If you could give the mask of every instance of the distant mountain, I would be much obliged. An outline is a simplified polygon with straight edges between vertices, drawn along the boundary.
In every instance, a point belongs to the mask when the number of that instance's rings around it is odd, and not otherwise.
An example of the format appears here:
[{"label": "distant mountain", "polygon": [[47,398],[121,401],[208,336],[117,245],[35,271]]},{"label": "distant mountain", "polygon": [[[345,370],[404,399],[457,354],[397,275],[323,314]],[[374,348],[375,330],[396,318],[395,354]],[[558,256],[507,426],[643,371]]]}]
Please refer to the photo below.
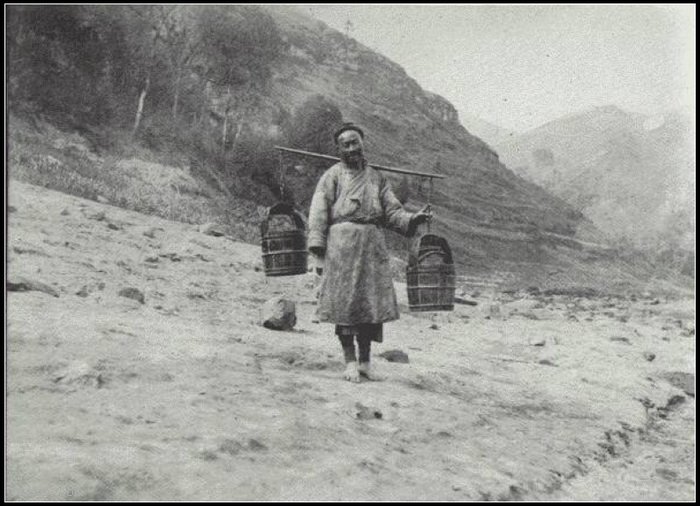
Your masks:
[{"label": "distant mountain", "polygon": [[647,116],[624,111],[614,105],[596,108],[552,121],[495,146],[501,160],[516,173],[558,195],[583,213],[612,238],[630,241],[636,246],[648,248],[675,247],[695,251],[695,160],[694,127],[691,120],[682,113],[674,112],[656,116]]},{"label": "distant mountain", "polygon": [[460,122],[466,129],[470,133],[480,138],[490,146],[493,147],[518,135],[517,132],[501,127],[477,117],[464,112],[460,111],[459,116]]}]

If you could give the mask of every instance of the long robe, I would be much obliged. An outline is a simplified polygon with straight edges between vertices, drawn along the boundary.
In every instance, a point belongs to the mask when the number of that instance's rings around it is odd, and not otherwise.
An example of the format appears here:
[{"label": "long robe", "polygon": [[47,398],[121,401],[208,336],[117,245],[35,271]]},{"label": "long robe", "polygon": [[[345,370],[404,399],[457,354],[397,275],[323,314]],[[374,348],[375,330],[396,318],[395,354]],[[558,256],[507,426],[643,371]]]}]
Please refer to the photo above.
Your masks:
[{"label": "long robe", "polygon": [[324,268],[319,293],[317,316],[320,321],[334,323],[338,325],[378,324],[398,319],[399,313],[391,273],[389,257],[382,226],[407,235],[412,213],[405,211],[391,189],[389,183],[383,175],[366,164],[363,169],[351,169],[341,161],[324,172],[317,185],[310,208],[308,245],[309,249],[320,248],[325,250]]}]

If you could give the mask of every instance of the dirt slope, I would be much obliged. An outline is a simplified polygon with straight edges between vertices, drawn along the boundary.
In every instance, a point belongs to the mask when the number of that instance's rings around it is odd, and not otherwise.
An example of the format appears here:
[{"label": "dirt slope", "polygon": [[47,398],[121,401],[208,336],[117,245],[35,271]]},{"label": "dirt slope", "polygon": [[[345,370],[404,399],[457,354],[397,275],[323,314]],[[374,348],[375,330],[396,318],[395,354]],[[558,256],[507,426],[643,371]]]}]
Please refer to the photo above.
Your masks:
[{"label": "dirt slope", "polygon": [[[405,286],[397,285],[402,319],[387,326],[384,343],[373,350],[373,359],[385,380],[354,385],[341,380],[341,352],[329,324],[313,324],[313,277],[266,278],[260,270],[260,248],[198,233],[196,227],[151,217],[10,180],[6,360],[6,500],[399,500],[584,499],[596,494],[612,499],[687,500],[694,499],[695,346],[693,301],[564,298],[516,294],[477,299],[478,307],[457,305],[453,313],[410,314],[405,307]],[[297,303],[298,322],[294,331],[276,332],[258,325],[262,302],[279,293]],[[406,351],[411,363],[389,363],[377,355],[392,348]],[[143,294],[143,303],[117,294],[128,287],[133,298]]]}]

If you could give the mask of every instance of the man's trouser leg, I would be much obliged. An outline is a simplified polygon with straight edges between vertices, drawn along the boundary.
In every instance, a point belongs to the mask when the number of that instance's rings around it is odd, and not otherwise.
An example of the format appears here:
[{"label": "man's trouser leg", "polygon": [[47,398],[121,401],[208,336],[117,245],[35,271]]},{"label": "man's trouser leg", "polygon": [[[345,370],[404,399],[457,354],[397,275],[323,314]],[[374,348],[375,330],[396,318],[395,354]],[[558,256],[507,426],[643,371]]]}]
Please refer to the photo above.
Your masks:
[{"label": "man's trouser leg", "polygon": [[357,341],[359,354],[359,363],[367,363],[370,361],[371,341],[372,341],[371,337],[361,332],[357,337]]},{"label": "man's trouser leg", "polygon": [[350,335],[338,335],[339,339],[341,343],[343,349],[344,357],[346,363],[353,362],[357,361],[356,357],[354,340],[354,336]]}]

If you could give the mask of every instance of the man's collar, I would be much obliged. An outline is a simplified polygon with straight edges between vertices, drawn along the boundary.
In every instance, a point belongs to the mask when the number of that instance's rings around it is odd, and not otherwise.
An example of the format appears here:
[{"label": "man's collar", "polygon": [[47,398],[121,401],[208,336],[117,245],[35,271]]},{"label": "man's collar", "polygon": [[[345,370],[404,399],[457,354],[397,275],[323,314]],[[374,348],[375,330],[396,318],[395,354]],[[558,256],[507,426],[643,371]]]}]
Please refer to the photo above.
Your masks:
[{"label": "man's collar", "polygon": [[341,159],[341,162],[344,168],[345,168],[352,171],[360,171],[367,167],[368,165],[367,159],[363,156],[362,160],[361,167],[357,168],[352,167],[348,165],[345,161]]}]

